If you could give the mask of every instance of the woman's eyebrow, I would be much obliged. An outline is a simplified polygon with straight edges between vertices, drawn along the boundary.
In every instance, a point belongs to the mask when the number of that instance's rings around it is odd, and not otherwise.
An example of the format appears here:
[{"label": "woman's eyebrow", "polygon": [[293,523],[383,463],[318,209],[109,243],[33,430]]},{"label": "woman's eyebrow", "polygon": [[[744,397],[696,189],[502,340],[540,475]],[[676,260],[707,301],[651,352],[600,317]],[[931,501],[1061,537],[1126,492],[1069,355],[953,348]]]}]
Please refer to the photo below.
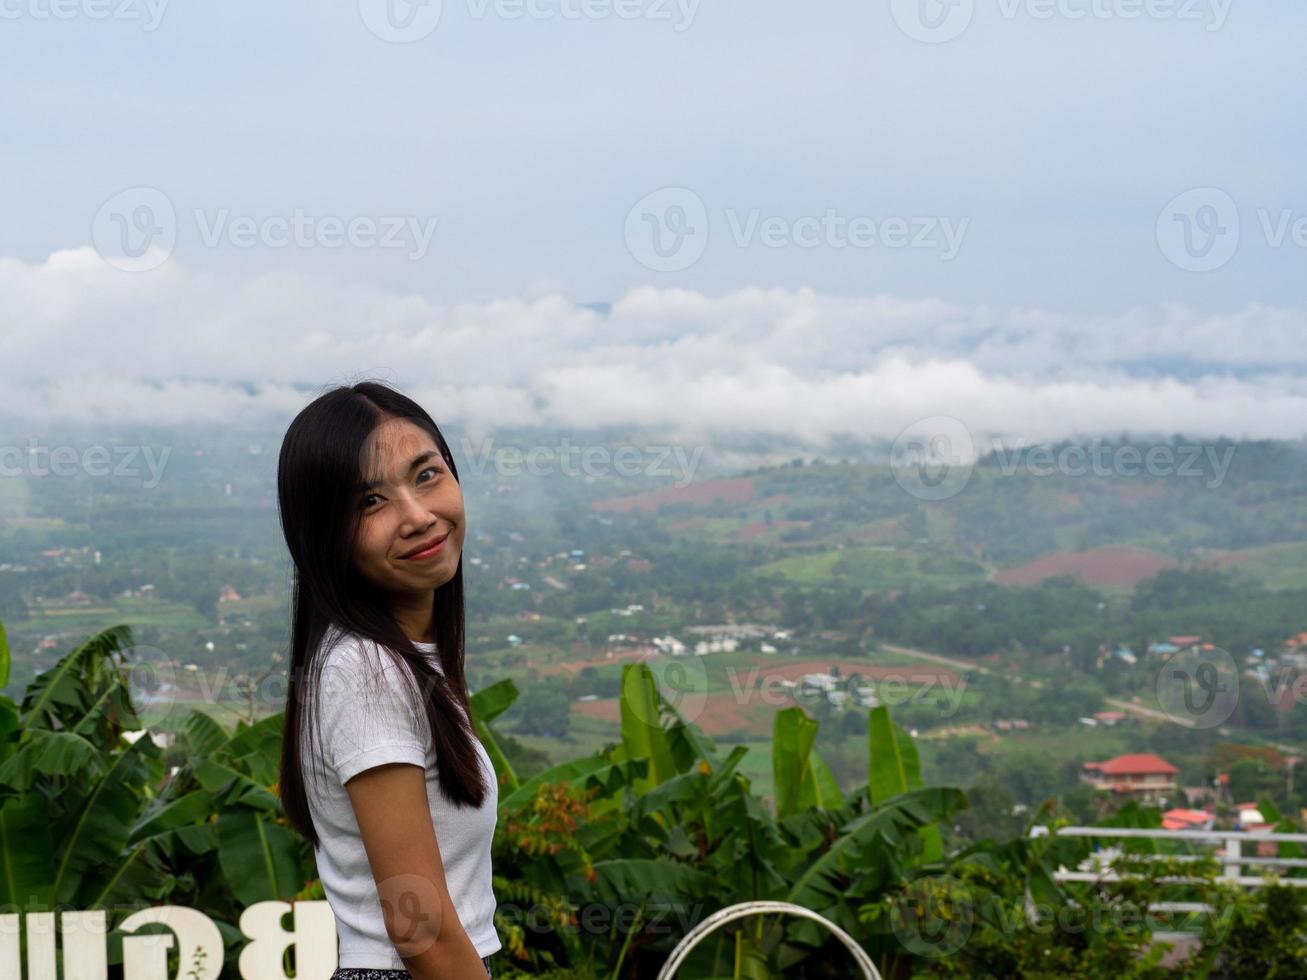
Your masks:
[{"label": "woman's eyebrow", "polygon": [[[438,457],[438,453],[434,451],[427,451],[414,458],[408,468],[408,472],[411,473],[422,464],[434,458]],[[363,483],[358,485],[357,489],[361,491],[374,489],[379,486],[381,481],[372,481],[374,482]]]}]

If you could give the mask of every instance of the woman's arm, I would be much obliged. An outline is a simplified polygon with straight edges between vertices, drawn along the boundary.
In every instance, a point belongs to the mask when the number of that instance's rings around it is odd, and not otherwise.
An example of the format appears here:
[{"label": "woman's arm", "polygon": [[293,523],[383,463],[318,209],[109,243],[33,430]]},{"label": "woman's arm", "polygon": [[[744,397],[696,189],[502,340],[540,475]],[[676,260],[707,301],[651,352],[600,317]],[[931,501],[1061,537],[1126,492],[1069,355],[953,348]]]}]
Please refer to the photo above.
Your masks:
[{"label": "woman's arm", "polygon": [[376,884],[387,932],[414,980],[485,980],[486,970],[463,926],[450,897],[430,812],[423,767],[406,763],[388,763],[364,770],[345,782]]}]

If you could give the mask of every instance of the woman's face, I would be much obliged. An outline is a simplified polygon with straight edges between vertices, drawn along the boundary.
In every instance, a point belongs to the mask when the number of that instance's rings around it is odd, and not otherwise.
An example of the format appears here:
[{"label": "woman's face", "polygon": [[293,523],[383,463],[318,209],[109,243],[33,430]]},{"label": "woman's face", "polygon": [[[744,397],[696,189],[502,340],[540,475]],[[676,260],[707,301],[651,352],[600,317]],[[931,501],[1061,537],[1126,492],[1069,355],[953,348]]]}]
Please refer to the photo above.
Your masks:
[{"label": "woman's face", "polygon": [[[386,592],[400,594],[428,593],[452,579],[457,569],[466,532],[461,486],[450,472],[432,437],[421,427],[406,419],[388,419],[378,426],[363,448],[360,470],[371,485],[359,488],[355,505],[360,509],[360,523],[355,543],[355,564],[362,575]],[[414,554],[443,536],[444,542],[435,550]]]}]

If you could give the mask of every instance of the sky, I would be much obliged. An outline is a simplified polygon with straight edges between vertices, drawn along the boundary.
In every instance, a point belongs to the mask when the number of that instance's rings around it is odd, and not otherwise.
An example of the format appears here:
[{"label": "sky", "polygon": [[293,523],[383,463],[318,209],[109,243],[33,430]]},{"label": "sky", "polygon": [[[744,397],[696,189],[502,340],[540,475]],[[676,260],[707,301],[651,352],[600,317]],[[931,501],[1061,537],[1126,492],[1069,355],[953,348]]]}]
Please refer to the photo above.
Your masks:
[{"label": "sky", "polygon": [[840,435],[890,438],[914,421],[940,415],[1037,440],[1123,429],[1248,437],[1301,437],[1306,404],[1307,187],[1303,175],[1307,7],[1282,0],[876,0],[862,4],[757,0],[337,0],[324,4],[184,4],[160,0],[0,0],[0,204],[0,373],[10,411],[41,418],[213,419],[293,414],[311,386],[375,373],[407,388],[438,417],[495,425],[632,425],[783,434],[815,443]]}]

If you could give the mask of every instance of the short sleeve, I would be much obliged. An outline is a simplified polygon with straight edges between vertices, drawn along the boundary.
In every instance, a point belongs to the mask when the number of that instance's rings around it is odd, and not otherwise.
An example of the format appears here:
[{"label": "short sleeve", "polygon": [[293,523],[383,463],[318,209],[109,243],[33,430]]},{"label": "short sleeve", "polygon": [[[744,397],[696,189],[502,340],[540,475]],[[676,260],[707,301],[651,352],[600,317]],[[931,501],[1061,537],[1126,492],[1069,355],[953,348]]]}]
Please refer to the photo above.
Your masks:
[{"label": "short sleeve", "polygon": [[360,772],[387,763],[408,763],[425,768],[430,740],[430,727],[411,683],[404,675],[405,668],[377,652],[364,655],[357,640],[352,638],[334,647],[328,654],[322,669],[319,701],[323,757],[342,784]]}]

